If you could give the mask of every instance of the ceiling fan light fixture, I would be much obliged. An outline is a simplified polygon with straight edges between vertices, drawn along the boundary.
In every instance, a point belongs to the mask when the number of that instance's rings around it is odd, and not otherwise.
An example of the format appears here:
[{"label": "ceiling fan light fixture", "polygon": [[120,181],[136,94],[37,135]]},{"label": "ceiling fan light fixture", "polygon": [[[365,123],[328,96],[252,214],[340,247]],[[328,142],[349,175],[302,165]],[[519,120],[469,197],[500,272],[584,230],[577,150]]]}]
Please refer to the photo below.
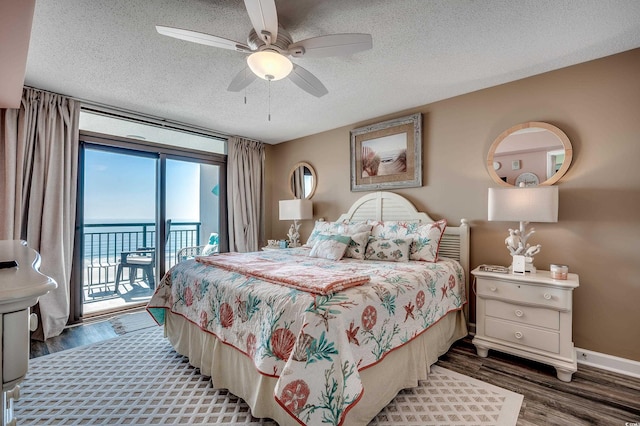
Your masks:
[{"label": "ceiling fan light fixture", "polygon": [[252,72],[262,79],[275,81],[287,77],[293,69],[293,64],[287,57],[274,51],[266,50],[253,53],[247,57],[247,63]]}]

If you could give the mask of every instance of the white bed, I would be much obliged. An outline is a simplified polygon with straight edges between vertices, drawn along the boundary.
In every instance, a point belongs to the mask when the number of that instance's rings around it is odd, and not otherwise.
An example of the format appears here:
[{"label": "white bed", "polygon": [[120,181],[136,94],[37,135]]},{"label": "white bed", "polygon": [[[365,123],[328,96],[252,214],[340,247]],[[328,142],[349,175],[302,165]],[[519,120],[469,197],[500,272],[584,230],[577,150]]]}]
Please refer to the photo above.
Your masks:
[{"label": "white bed", "polygon": [[[251,408],[254,416],[275,419],[280,425],[299,424],[312,417],[293,416],[289,405],[286,410],[282,398],[273,398],[277,394],[282,395],[282,379],[288,374],[295,374],[287,367],[278,369],[274,366],[273,375],[260,370],[248,350],[228,339],[222,340],[220,332],[204,330],[202,321],[192,318],[178,309],[170,308],[180,304],[167,292],[163,297],[161,288],[170,288],[172,279],[177,282],[175,273],[173,278],[165,277],[149,307],[151,313],[165,323],[166,335],[176,351],[188,357],[191,364],[201,369],[202,374],[212,377],[214,386],[226,389],[245,400]],[[393,399],[399,390],[417,385],[417,381],[427,379],[428,369],[455,341],[467,335],[465,316],[466,302],[461,301],[458,309],[448,311],[424,331],[412,332],[410,339],[385,353],[380,359],[357,368],[363,391],[351,395],[356,399],[330,420],[336,424],[365,425]],[[376,192],[362,197],[345,213],[337,220],[363,221],[368,220],[434,222],[429,216],[416,210],[412,204],[397,194],[386,192]],[[468,295],[469,249],[469,227],[464,219],[459,227],[447,226],[440,245],[439,255],[457,261],[462,268],[464,278],[461,283]],[[317,423],[319,418],[313,418],[308,424]],[[205,266],[192,264],[191,269]]]}]

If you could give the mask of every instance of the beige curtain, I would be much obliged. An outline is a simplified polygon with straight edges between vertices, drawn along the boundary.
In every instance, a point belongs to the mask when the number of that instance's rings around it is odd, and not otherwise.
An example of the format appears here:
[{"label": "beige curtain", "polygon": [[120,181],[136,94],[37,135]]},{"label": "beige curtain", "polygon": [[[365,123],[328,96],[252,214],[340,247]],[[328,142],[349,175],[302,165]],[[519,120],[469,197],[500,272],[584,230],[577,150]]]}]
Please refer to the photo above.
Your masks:
[{"label": "beige curtain", "polygon": [[291,183],[293,187],[293,191],[296,198],[305,199],[304,182],[304,168],[305,167],[301,166],[294,170],[292,177],[292,181]]},{"label": "beige curtain", "polygon": [[227,184],[227,194],[229,237],[229,251],[245,252],[258,251],[263,231],[264,177],[264,143],[236,137],[231,137],[228,143]]},{"label": "beige curtain", "polygon": [[34,337],[42,339],[58,335],[65,328],[69,315],[69,295],[76,207],[78,144],[79,102],[59,95],[25,87],[23,91],[22,103],[19,109],[0,109],[0,205],[0,239],[25,239],[28,245],[39,252],[41,256],[40,271],[54,279],[58,285],[57,289],[41,297],[39,301],[40,326]]}]

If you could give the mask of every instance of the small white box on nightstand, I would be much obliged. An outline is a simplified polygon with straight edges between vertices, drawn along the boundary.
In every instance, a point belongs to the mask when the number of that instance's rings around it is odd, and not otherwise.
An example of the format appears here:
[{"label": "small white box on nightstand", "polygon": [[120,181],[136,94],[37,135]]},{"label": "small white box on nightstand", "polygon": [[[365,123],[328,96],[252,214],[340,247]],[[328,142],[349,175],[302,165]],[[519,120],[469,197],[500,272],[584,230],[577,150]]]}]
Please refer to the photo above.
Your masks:
[{"label": "small white box on nightstand", "polygon": [[513,274],[517,274],[524,275],[526,271],[526,263],[525,256],[519,255],[513,255],[512,264],[512,272]]}]

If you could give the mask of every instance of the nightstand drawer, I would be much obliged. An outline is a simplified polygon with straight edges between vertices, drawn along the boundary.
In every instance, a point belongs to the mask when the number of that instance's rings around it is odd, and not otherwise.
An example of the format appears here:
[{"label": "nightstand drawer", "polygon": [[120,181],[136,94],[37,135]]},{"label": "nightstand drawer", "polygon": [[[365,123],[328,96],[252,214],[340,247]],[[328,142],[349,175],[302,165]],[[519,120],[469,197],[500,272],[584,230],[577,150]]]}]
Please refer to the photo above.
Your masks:
[{"label": "nightstand drawer", "polygon": [[486,300],[485,309],[485,314],[488,316],[546,328],[555,330],[559,330],[560,326],[560,312],[556,310],[511,304],[496,300]]},{"label": "nightstand drawer", "polygon": [[486,298],[506,300],[507,301],[531,305],[535,305],[563,310],[571,310],[571,292],[556,288],[542,286],[530,285],[524,283],[508,282],[483,278],[478,278],[476,289],[478,296]]},{"label": "nightstand drawer", "polygon": [[25,309],[15,312],[2,314],[2,337],[3,341],[2,352],[2,384],[10,383],[22,378],[26,375],[28,368],[30,345],[29,318],[29,309]]},{"label": "nightstand drawer", "polygon": [[560,334],[555,332],[538,329],[524,325],[487,317],[485,325],[485,333],[487,336],[517,344],[534,348],[553,353],[559,353],[560,349]]}]

